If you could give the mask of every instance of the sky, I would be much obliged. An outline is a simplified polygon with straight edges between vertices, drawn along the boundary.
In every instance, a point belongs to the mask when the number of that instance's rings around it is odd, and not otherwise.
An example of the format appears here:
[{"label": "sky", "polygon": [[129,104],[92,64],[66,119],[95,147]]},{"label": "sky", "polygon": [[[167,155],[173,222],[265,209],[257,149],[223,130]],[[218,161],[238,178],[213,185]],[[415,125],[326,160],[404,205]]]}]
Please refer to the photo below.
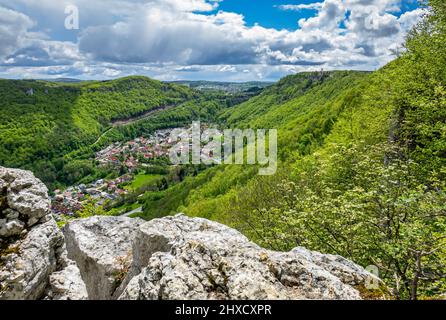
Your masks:
[{"label": "sky", "polygon": [[46,78],[111,79],[132,75],[143,75],[165,81],[184,80],[239,81],[275,81],[286,75],[306,71],[323,70],[376,70],[395,58],[395,53],[403,50],[402,44],[407,33],[426,13],[425,9],[418,7],[417,0],[179,0],[0,0],[0,78]]}]

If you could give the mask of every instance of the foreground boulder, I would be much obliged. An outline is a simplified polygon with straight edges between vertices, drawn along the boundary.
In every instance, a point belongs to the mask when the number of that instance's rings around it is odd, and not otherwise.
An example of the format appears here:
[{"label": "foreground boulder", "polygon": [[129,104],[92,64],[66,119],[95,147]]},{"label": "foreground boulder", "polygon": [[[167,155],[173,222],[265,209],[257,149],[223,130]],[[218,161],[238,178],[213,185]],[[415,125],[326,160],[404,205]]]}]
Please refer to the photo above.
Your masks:
[{"label": "foreground boulder", "polygon": [[49,285],[46,294],[46,298],[53,300],[87,300],[88,296],[87,289],[83,281],[79,270],[77,266],[71,261],[65,268],[60,271],[51,274],[49,280]]},{"label": "foreground boulder", "polygon": [[85,282],[90,299],[99,300],[111,299],[120,294],[126,283],[130,267],[132,263],[132,244],[139,226],[144,222],[142,220],[123,217],[93,217],[88,219],[74,221],[68,224],[64,228],[64,232],[68,253],[68,257],[76,262],[81,272],[82,277]]},{"label": "foreground boulder", "polygon": [[[68,273],[75,273],[77,268],[66,257],[64,238],[51,215],[49,208],[50,204],[46,186],[35,178],[32,173],[27,171],[8,169],[0,167],[0,299],[51,299],[46,294],[51,284],[50,278],[53,273],[64,270],[67,266],[71,265]],[[77,289],[70,288],[60,289],[58,295],[67,298],[86,298],[86,290],[82,291],[82,283],[76,283]],[[82,280],[78,277],[77,282]]]},{"label": "foreground boulder", "polygon": [[131,280],[120,299],[256,299],[361,299],[361,289],[366,287],[367,283],[380,283],[378,279],[360,267],[341,257],[322,254],[299,248],[287,253],[275,252],[264,249],[250,242],[238,232],[220,224],[202,219],[192,219],[181,215],[151,221],[142,225],[138,230],[133,246],[133,272],[140,270],[140,274]]}]

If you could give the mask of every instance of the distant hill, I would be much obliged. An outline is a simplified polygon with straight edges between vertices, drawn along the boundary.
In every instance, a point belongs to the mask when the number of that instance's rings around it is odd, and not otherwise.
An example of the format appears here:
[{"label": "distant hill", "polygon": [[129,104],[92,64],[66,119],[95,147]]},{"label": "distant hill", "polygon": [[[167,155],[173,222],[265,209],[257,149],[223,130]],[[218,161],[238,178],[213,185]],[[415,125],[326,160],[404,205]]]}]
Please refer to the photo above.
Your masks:
[{"label": "distant hill", "polygon": [[55,78],[53,79],[41,79],[41,80],[49,82],[64,83],[78,83],[84,81],[82,80],[71,78]]},{"label": "distant hill", "polygon": [[197,81],[174,81],[171,83],[174,83],[188,86],[188,87],[199,90],[219,90],[231,93],[259,91],[265,88],[274,84],[273,82],[243,82],[239,83],[235,82]]},{"label": "distant hill", "polygon": [[[296,153],[307,154],[323,145],[325,139],[330,133],[337,119],[344,109],[351,90],[368,79],[369,73],[365,72],[343,71],[321,73],[317,72],[302,73],[285,77],[277,83],[263,90],[261,94],[245,102],[221,111],[216,121],[223,124],[225,128],[247,128],[278,129],[279,137],[279,155],[283,161]],[[257,169],[252,166],[220,166],[210,169],[193,179],[189,179],[164,191],[162,195],[148,195],[144,218],[158,217],[181,211],[194,215],[219,220],[225,223],[232,223],[225,220],[228,203],[234,200],[234,191],[239,189],[242,194],[244,185],[251,180],[256,180]]]}]

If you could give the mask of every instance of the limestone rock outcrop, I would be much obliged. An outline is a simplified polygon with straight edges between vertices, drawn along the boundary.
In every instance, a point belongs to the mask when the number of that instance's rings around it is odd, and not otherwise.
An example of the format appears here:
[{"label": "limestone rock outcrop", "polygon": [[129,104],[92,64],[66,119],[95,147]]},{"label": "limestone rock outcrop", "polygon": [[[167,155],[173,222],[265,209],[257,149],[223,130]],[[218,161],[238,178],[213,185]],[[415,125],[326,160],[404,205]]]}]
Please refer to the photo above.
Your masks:
[{"label": "limestone rock outcrop", "polygon": [[[50,276],[55,272],[64,270],[70,263],[66,258],[64,238],[55,221],[51,216],[49,208],[50,202],[45,185],[35,178],[31,172],[20,170],[8,169],[0,167],[0,299],[41,299],[46,298],[45,293],[50,283]],[[64,294],[70,297],[70,290]],[[72,265],[71,269],[78,267]]]},{"label": "limestone rock outcrop", "polygon": [[139,227],[143,222],[142,220],[123,217],[93,217],[88,219],[74,221],[68,224],[64,228],[64,232],[68,254],[68,257],[76,262],[81,272],[82,278],[84,279],[90,299],[98,299],[102,300],[109,299],[120,294],[128,278],[129,269],[132,264],[132,244],[137,231]]},{"label": "limestone rock outcrop", "polygon": [[276,299],[361,299],[360,291],[356,289],[363,286],[374,277],[362,268],[341,257],[321,254],[300,247],[286,253],[266,250],[252,243],[240,233],[220,224],[197,218],[193,219],[182,215],[150,221],[139,228],[133,247],[133,267],[142,270],[140,274],[132,279],[119,299]]},{"label": "limestone rock outcrop", "polygon": [[82,279],[80,272],[76,264],[70,262],[65,268],[60,271],[52,273],[49,278],[49,285],[47,289],[46,295],[48,299],[55,300],[89,300],[87,290],[85,284]]}]

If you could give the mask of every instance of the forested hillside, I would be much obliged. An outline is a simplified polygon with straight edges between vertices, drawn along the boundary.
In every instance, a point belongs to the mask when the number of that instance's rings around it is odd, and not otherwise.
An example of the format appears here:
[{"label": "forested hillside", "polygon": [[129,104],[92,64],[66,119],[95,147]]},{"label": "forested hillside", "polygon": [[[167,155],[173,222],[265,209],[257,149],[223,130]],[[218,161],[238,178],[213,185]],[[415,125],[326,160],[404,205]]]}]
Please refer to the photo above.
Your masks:
[{"label": "forested hillside", "polygon": [[[317,73],[305,73],[287,77],[258,96],[244,103],[229,109],[225,109],[217,118],[217,122],[221,124],[222,128],[230,127],[243,128],[277,128],[279,133],[279,155],[284,162],[296,153],[308,154],[322,144],[341,111],[346,107],[345,96],[351,94],[348,89],[354,88],[368,74],[355,72],[319,72]],[[236,188],[242,186],[257,174],[257,168],[245,164],[245,166],[220,166],[211,168],[196,177],[189,177],[179,184],[158,193],[148,194],[145,218],[157,217],[177,212],[180,205],[186,205],[191,214],[209,218],[220,218],[227,214],[227,202]]]},{"label": "forested hillside", "polygon": [[194,93],[183,87],[165,84],[147,79],[136,77],[107,82],[96,82],[77,84],[59,84],[40,81],[22,81],[0,80],[0,111],[2,116],[0,122],[0,164],[5,166],[31,169],[47,182],[55,179],[54,175],[63,168],[63,155],[94,143],[101,133],[109,127],[112,120],[129,117],[160,106],[176,105],[194,98]]},{"label": "forested hillside", "polygon": [[[77,179],[87,175],[102,175],[89,159],[95,151],[113,141],[129,140],[139,135],[149,133],[159,128],[174,127],[188,124],[194,119],[206,121],[214,118],[218,111],[239,101],[238,96],[218,92],[202,93],[179,85],[163,83],[143,77],[130,77],[112,81],[94,82],[86,82],[71,84],[40,81],[10,80],[0,80],[0,165],[10,167],[30,169],[50,187],[73,184]],[[122,119],[126,125],[118,126],[113,124]],[[150,119],[145,119],[144,115],[150,115]]]}]

